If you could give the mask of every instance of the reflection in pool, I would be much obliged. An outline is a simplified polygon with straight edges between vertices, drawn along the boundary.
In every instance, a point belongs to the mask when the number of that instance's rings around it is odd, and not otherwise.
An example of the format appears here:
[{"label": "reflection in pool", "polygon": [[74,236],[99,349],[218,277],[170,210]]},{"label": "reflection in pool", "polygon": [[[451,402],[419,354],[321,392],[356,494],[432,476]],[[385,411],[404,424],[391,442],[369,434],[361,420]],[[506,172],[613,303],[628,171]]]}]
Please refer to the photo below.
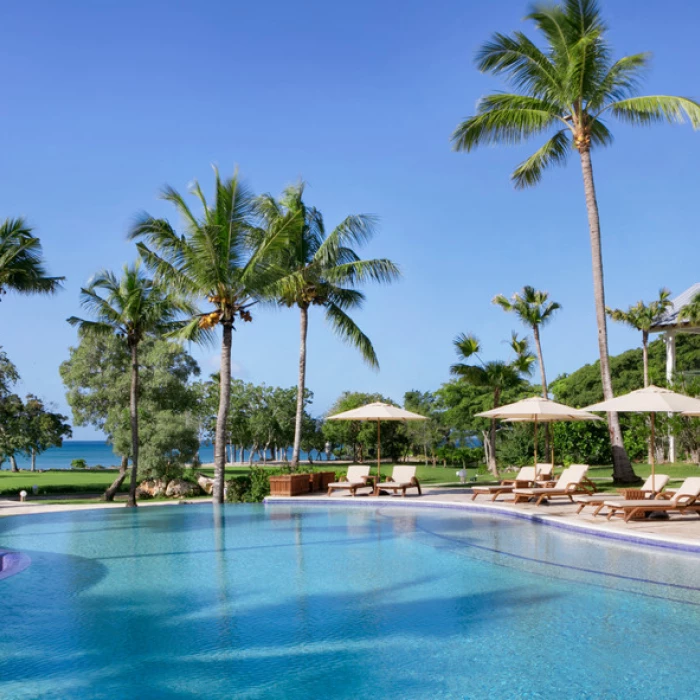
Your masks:
[{"label": "reflection in pool", "polygon": [[700,685],[696,638],[700,622],[700,556],[588,538],[518,520],[483,514],[423,509],[231,505],[218,510],[202,505],[63,513],[0,519],[0,546],[30,555],[33,564],[23,572],[0,581],[3,633],[0,637],[0,698],[184,698],[198,696],[216,698],[355,698],[369,693],[377,698],[598,698],[681,697]]}]

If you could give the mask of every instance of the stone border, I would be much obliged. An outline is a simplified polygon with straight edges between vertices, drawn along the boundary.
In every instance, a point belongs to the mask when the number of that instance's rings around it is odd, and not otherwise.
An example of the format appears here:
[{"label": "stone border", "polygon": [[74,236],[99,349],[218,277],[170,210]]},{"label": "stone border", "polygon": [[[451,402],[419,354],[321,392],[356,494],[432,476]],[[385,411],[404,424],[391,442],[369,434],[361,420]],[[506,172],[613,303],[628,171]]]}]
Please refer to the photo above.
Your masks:
[{"label": "stone border", "polygon": [[515,511],[509,508],[476,503],[433,500],[414,500],[387,498],[373,498],[369,500],[346,499],[322,497],[268,497],[264,499],[265,506],[278,504],[291,505],[297,504],[323,506],[334,505],[353,507],[398,507],[451,509],[495,514],[518,519],[524,519],[542,525],[558,528],[565,531],[646,546],[657,547],[700,554],[700,543],[694,544],[681,540],[650,534],[616,532],[609,529],[603,530],[593,527],[586,523],[562,522],[560,518],[523,511]]}]

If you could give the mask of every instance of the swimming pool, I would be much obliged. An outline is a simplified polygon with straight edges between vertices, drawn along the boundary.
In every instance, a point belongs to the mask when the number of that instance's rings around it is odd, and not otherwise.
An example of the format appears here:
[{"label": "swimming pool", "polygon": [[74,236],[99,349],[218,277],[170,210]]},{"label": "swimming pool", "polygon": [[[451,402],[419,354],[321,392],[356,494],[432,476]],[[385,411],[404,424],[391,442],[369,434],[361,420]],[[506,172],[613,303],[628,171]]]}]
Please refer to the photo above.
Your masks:
[{"label": "swimming pool", "polygon": [[227,506],[218,510],[199,505],[74,512],[0,519],[0,546],[26,553],[32,559],[29,568],[0,582],[0,698],[325,698],[598,698],[688,698],[700,685],[697,632],[700,627],[700,555],[585,538],[527,522],[485,514],[401,507]]}]

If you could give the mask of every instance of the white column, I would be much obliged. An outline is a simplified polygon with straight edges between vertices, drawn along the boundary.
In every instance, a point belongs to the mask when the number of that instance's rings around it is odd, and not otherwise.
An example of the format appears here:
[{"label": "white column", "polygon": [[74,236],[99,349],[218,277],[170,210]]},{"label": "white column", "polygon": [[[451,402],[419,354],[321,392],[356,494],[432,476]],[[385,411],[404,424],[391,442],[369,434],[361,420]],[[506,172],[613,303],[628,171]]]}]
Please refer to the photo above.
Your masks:
[{"label": "white column", "polygon": [[[666,378],[669,385],[674,381],[676,366],[676,339],[674,331],[667,331],[664,338],[666,346]],[[669,430],[669,461],[673,463],[676,461],[676,445],[675,436]]]}]

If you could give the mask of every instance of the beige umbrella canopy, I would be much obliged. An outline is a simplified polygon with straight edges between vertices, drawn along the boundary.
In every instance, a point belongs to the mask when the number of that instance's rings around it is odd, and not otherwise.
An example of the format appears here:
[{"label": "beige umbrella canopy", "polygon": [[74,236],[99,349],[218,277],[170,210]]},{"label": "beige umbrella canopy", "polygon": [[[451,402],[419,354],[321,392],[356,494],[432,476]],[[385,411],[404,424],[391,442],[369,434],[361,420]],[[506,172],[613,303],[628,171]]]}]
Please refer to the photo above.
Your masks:
[{"label": "beige umbrella canopy", "polygon": [[537,428],[539,423],[543,423],[562,421],[582,421],[601,420],[600,418],[584,410],[573,408],[542,397],[531,397],[517,402],[476,414],[479,417],[503,419],[507,422],[533,422],[535,427],[534,450],[534,461],[537,466]]},{"label": "beige umbrella canopy", "polygon": [[587,407],[586,411],[626,412],[651,413],[651,433],[650,438],[652,462],[652,489],[654,488],[655,466],[655,452],[654,448],[655,430],[655,413],[700,413],[700,400],[653,385],[649,386]]},{"label": "beige umbrella canopy", "polygon": [[380,425],[382,421],[394,421],[427,420],[427,417],[402,409],[393,405],[380,402],[375,402],[328,417],[328,420],[353,420],[369,422],[377,421],[377,459],[378,479],[380,475],[381,443]]}]

